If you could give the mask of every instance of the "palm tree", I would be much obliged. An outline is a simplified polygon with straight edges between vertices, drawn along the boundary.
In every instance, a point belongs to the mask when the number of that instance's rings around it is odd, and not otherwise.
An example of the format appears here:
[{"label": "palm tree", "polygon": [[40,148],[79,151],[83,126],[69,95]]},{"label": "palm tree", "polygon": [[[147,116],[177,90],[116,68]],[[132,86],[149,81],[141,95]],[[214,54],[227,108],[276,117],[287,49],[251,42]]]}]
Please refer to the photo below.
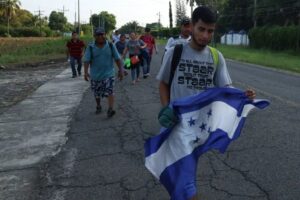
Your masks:
[{"label": "palm tree", "polygon": [[4,0],[0,2],[4,2],[5,6],[5,14],[7,18],[7,33],[9,36],[10,21],[13,16],[14,15],[16,10],[20,9],[21,2],[18,0]]}]

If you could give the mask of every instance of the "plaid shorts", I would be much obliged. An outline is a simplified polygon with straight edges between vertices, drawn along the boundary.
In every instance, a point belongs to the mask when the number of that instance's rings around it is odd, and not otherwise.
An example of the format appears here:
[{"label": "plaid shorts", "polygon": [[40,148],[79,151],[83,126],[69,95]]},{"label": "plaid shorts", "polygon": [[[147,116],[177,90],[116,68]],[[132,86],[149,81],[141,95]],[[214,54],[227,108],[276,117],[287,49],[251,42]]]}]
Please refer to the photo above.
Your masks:
[{"label": "plaid shorts", "polygon": [[113,95],[113,91],[115,78],[113,77],[111,77],[104,80],[99,81],[95,80],[91,80],[91,89],[93,92],[95,97],[99,98],[102,97],[102,98],[107,97],[111,95]]}]

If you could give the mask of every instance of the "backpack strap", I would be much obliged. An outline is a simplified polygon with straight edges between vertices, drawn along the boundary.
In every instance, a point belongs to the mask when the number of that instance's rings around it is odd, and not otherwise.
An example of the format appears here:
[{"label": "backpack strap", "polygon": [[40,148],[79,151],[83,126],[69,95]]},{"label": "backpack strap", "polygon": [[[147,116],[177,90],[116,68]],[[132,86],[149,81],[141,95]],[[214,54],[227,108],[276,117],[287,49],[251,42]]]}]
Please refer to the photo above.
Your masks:
[{"label": "backpack strap", "polygon": [[215,66],[218,66],[219,62],[219,55],[217,49],[214,48],[210,46],[208,46],[211,52],[212,56]]},{"label": "backpack strap", "polygon": [[170,76],[169,81],[169,86],[170,88],[175,74],[175,72],[181,58],[182,50],[183,50],[183,46],[182,44],[179,44],[175,45],[173,54],[171,64]]},{"label": "backpack strap", "polygon": [[113,49],[112,44],[113,46],[112,42],[109,42],[109,44],[111,51],[113,57]]},{"label": "backpack strap", "polygon": [[91,55],[90,58],[90,65],[91,65],[94,57],[93,53],[93,49],[92,45],[89,45],[90,55]]}]

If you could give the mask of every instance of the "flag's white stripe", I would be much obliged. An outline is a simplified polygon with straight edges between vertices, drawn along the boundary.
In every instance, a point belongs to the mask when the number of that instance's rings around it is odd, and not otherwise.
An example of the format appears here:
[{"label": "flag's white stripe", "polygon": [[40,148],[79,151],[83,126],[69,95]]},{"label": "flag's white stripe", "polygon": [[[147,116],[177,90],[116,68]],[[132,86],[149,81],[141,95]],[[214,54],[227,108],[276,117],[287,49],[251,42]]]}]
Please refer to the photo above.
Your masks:
[{"label": "flag's white stripe", "polygon": [[[229,105],[221,101],[217,101],[204,107],[200,110],[182,114],[182,121],[175,127],[167,140],[165,141],[157,152],[146,157],[145,164],[151,173],[158,179],[165,168],[169,166],[184,157],[192,153],[195,148],[204,143],[209,138],[209,133],[206,131],[201,132],[200,126],[203,121],[208,123],[206,128],[211,127],[211,132],[215,131],[216,129],[220,129],[227,133],[229,138],[232,139],[234,133],[239,124],[241,118],[247,116],[248,113],[254,106],[250,104],[246,105],[245,106],[242,113],[240,117],[237,117],[237,112],[234,108]],[[195,125],[191,127],[188,122],[191,118],[195,120]],[[212,115],[208,118],[207,114],[210,109],[212,109]],[[195,144],[196,135],[199,137],[199,143]]]}]

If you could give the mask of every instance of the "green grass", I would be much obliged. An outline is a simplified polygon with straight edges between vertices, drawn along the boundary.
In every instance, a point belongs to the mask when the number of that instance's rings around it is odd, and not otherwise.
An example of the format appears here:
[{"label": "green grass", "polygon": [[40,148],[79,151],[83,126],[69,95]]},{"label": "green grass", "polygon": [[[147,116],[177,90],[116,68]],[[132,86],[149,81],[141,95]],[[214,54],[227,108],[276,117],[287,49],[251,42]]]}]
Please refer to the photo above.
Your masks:
[{"label": "green grass", "polygon": [[[0,38],[0,65],[7,66],[17,64],[32,63],[61,58],[65,58],[66,42],[71,38]],[[256,64],[300,73],[300,55],[295,53],[289,52],[278,52],[267,50],[261,50],[238,46],[217,45],[217,49],[221,51],[225,58],[229,58],[234,60]],[[167,40],[165,39],[158,39],[156,41],[158,45],[165,45]],[[90,37],[84,37],[83,40],[87,43],[93,39]]]},{"label": "green grass", "polygon": [[296,53],[290,52],[279,52],[267,50],[259,49],[254,49],[246,47],[238,46],[217,45],[217,49],[221,51],[223,54],[225,58],[229,58],[235,60],[250,63],[266,66],[289,71],[296,72],[300,73],[300,54],[296,55]]},{"label": "green grass", "polygon": [[[0,54],[0,65],[8,66],[17,64],[28,63],[34,63],[49,60],[57,59],[66,57],[65,50],[66,52],[66,42],[71,38],[39,38],[41,39],[33,38],[10,38],[6,39],[1,39],[0,42],[1,49]],[[91,41],[91,38],[82,38],[86,41]]]},{"label": "green grass", "polygon": [[157,46],[158,45],[166,45],[168,39],[156,39]]}]

